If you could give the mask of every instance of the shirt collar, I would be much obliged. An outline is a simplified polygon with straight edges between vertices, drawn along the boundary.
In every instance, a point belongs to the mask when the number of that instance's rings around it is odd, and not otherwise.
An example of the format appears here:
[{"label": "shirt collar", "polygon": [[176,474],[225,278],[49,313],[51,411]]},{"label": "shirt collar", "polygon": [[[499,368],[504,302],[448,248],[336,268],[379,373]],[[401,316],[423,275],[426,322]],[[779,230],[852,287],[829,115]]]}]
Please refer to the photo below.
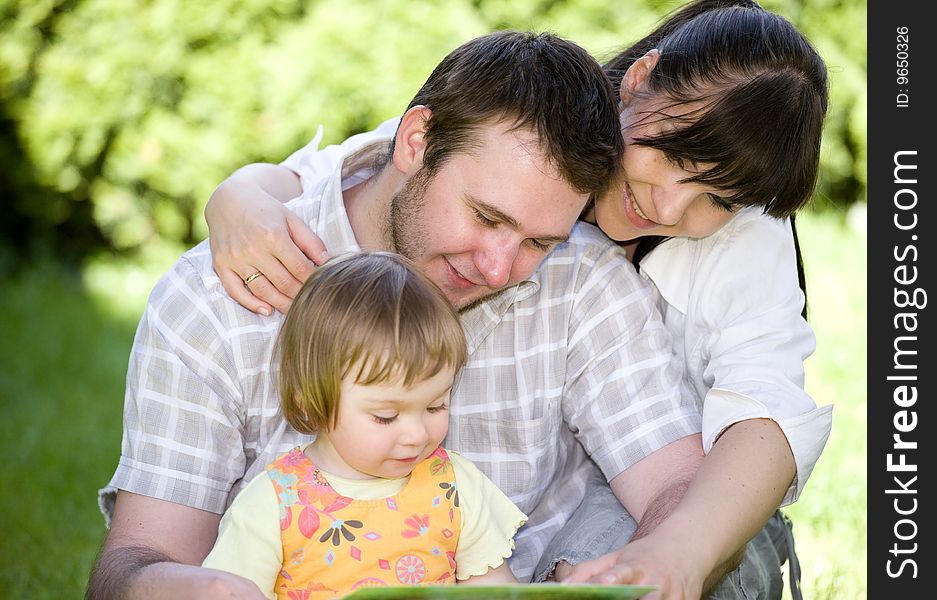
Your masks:
[{"label": "shirt collar", "polygon": [[758,207],[748,207],[741,210],[719,229],[707,237],[695,239],[687,238],[672,238],[665,241],[647,255],[640,263],[640,271],[655,284],[664,300],[685,315],[688,309],[690,291],[694,281],[696,266],[703,255],[710,261],[718,261],[732,240],[740,225],[753,218],[759,218],[763,211]]},{"label": "shirt collar", "polygon": [[689,300],[690,282],[687,266],[691,252],[690,245],[693,241],[686,238],[672,238],[662,243],[648,254],[640,263],[640,272],[654,283],[664,300],[683,314],[687,313]]},{"label": "shirt collar", "polygon": [[344,203],[343,192],[375,175],[379,169],[377,165],[380,158],[388,149],[391,138],[383,136],[361,140],[359,144],[342,145],[342,155],[326,182],[325,188],[322,192],[316,221],[319,225],[317,231],[327,248],[334,254],[346,252],[360,252],[361,248],[355,237]]},{"label": "shirt collar", "polygon": [[466,337],[468,353],[472,355],[485,339],[501,321],[512,305],[529,297],[539,290],[539,280],[533,280],[538,276],[536,271],[532,277],[499,292],[461,312],[460,317]]}]

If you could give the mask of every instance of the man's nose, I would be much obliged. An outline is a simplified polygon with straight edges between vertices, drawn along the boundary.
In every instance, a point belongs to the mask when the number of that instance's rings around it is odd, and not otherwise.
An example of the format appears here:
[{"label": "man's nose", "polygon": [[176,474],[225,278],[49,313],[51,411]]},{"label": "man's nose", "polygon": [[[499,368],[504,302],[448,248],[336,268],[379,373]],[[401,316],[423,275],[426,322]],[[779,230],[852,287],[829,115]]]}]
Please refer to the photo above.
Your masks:
[{"label": "man's nose", "polygon": [[487,286],[494,289],[502,288],[509,282],[514,263],[518,255],[520,242],[515,235],[500,235],[492,238],[483,250],[476,257],[476,267],[484,279]]}]

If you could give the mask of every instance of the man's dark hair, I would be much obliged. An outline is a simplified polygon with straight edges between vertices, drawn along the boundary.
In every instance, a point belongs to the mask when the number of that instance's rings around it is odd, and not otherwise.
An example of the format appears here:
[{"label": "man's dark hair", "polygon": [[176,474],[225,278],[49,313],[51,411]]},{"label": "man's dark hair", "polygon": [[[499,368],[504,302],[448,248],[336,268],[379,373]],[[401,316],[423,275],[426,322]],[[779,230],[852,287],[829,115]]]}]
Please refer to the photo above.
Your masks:
[{"label": "man's dark hair", "polygon": [[438,65],[407,108],[424,105],[433,112],[426,126],[423,163],[429,174],[435,173],[452,154],[471,150],[478,141],[476,130],[485,123],[501,122],[510,124],[512,129],[530,129],[538,135],[542,151],[557,168],[561,177],[580,193],[599,194],[605,189],[618,167],[623,149],[617,110],[617,95],[597,62],[581,46],[552,34],[509,31],[501,31],[474,39],[455,49]]}]

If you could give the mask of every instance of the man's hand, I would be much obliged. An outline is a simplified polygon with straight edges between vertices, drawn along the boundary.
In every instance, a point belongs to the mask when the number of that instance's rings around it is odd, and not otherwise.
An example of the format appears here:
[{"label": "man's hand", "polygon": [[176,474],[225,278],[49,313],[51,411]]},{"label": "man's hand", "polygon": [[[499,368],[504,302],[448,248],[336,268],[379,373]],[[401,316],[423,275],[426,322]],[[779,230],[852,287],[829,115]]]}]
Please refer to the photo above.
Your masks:
[{"label": "man's hand", "polygon": [[153,498],[121,491],[117,497],[111,528],[91,575],[86,596],[88,600],[130,599],[231,598],[258,600],[265,598],[253,582],[232,574],[198,567],[211,548],[216,537],[220,515]]},{"label": "man's hand", "polygon": [[[617,551],[567,570],[557,569],[556,579],[571,582],[589,581],[661,585],[660,599],[697,598],[713,589],[742,559],[746,543],[756,534],[779,504],[795,473],[793,457],[782,432],[775,422],[765,419],[752,419],[735,424],[725,431],[703,462],[700,448],[700,467],[695,476],[673,468],[680,463],[691,464],[697,451],[688,437],[670,444],[628,469],[609,483],[622,504],[640,521],[631,542]],[[640,482],[645,476],[651,484],[641,487]],[[651,498],[647,494],[647,488],[654,490]]]}]

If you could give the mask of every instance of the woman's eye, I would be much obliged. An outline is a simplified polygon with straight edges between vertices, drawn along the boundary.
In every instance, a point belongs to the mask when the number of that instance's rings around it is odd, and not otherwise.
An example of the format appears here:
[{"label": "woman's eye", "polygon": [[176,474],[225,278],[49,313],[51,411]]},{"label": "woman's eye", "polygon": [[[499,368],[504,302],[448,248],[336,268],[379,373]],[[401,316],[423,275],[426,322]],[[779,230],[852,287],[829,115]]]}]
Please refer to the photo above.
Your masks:
[{"label": "woman's eye", "polygon": [[714,194],[710,194],[710,198],[713,204],[719,208],[725,211],[730,213],[734,212],[734,207],[728,202],[724,199]]},{"label": "woman's eye", "polygon": [[664,153],[665,158],[670,165],[680,169],[684,169],[684,161],[681,157],[668,153]]}]

